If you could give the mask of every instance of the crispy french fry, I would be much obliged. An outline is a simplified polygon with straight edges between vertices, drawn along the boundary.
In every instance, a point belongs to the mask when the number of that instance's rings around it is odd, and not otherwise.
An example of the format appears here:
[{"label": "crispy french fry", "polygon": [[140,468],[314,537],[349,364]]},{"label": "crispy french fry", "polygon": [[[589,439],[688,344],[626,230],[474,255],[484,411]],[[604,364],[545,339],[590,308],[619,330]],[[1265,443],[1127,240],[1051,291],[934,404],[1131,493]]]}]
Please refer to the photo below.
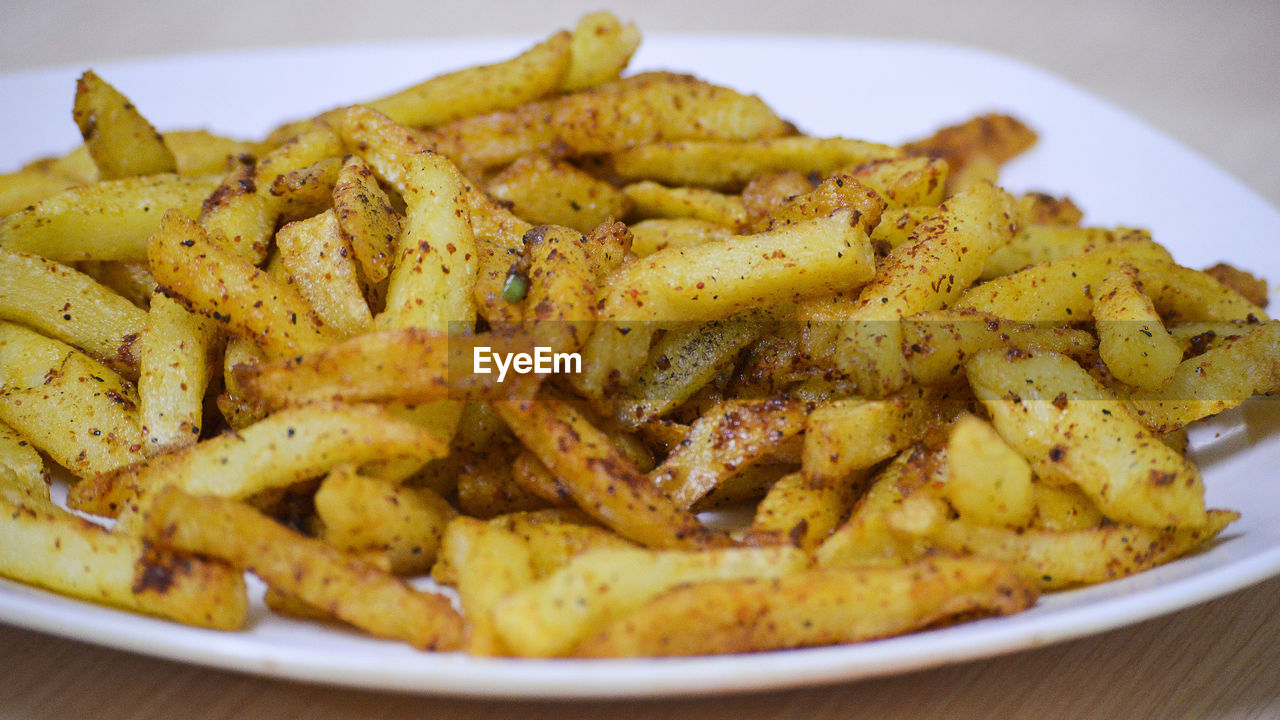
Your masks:
[{"label": "crispy french fry", "polygon": [[373,319],[361,288],[352,251],[341,233],[336,215],[333,211],[326,211],[309,218],[286,225],[277,232],[276,241],[282,263],[287,271],[291,282],[308,302],[321,322],[340,336],[345,337],[369,331],[373,324]]},{"label": "crispy french fry", "polygon": [[579,646],[574,655],[585,657],[622,657],[750,652],[861,641],[905,633],[956,617],[1013,614],[1033,605],[1038,593],[1003,563],[984,559],[931,558],[900,568],[815,569],[774,579],[729,580],[686,585],[670,591],[630,614],[608,624]]},{"label": "crispy french fry", "polygon": [[161,546],[221,559],[238,568],[250,570],[271,585],[377,636],[405,641],[421,649],[446,650],[458,647],[462,630],[462,620],[443,596],[414,590],[395,577],[321,542],[295,533],[241,502],[224,498],[191,496],[171,487],[156,496],[148,509],[144,525],[147,539]]},{"label": "crispy french fry", "polygon": [[204,425],[203,412],[205,392],[213,374],[213,359],[211,351],[217,332],[217,325],[210,319],[188,312],[175,301],[156,291],[152,298],[145,328],[140,340],[139,355],[139,418],[145,442],[143,452],[149,457],[169,452],[194,444],[199,438]]},{"label": "crispy french fry", "polygon": [[175,154],[167,147],[163,138],[141,114],[129,99],[89,69],[78,79],[73,114],[76,123],[103,180],[178,172]]},{"label": "crispy french fry", "polygon": [[115,516],[140,495],[153,494],[170,485],[195,494],[243,499],[267,489],[284,487],[305,479],[319,477],[343,463],[364,466],[380,461],[398,459],[411,465],[387,468],[392,480],[407,475],[429,459],[445,454],[445,446],[439,439],[415,425],[393,417],[381,407],[369,405],[318,404],[296,409],[284,410],[237,432],[220,435],[174,453],[158,456],[79,483],[68,492],[68,505],[96,514]]}]

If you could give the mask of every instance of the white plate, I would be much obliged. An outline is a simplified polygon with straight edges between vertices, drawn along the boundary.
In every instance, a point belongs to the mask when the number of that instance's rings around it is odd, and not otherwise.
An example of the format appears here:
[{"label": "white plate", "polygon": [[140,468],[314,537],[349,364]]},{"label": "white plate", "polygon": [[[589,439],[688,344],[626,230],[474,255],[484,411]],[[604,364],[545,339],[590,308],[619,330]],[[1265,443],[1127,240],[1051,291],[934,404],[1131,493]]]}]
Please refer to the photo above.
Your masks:
[{"label": "white plate", "polygon": [[[453,654],[429,654],[336,629],[275,617],[256,605],[248,630],[236,634],[204,631],[102,608],[0,580],[0,619],[13,624],[132,651],[252,673],[363,687],[501,697],[586,697],[696,694],[805,685],[901,672],[1024,649],[1098,632],[1176,610],[1230,592],[1280,572],[1280,487],[1270,481],[1280,454],[1280,412],[1273,401],[1258,400],[1199,427],[1192,435],[1211,506],[1240,509],[1245,515],[1209,550],[1133,578],[1046,597],[1024,614],[857,645],[726,657],[623,661],[543,661],[470,658]],[[1280,237],[1280,214],[1243,185],[1149,127],[1054,77],[1020,63],[969,49],[921,43],[796,38],[649,37],[632,67],[678,69],[760,95],[807,131],[895,142],[929,132],[939,125],[992,109],[1014,112],[1041,133],[1037,148],[1008,167],[1003,180],[1010,189],[1070,193],[1094,224],[1128,224],[1147,227],[1187,265],[1204,266],[1225,258],[1280,280],[1280,257],[1266,241]],[[96,70],[124,91],[161,128],[203,127],[253,138],[283,120],[378,95],[442,70],[508,57],[530,42],[489,38],[414,45],[276,51],[106,64]],[[78,139],[68,114],[79,68],[21,73],[0,78],[0,168],[70,148]]]}]

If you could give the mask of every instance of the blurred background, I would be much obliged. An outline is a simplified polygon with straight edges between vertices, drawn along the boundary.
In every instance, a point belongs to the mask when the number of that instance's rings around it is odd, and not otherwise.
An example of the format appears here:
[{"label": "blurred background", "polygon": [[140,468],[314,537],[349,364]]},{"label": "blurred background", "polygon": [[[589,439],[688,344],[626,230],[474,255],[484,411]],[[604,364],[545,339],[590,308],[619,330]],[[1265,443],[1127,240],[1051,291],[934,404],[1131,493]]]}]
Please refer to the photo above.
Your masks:
[{"label": "blurred background", "polygon": [[[978,47],[1024,60],[1069,80],[1154,125],[1229,171],[1276,205],[1280,205],[1280,45],[1280,3],[1275,0],[1221,0],[1026,2],[987,0],[917,2],[808,0],[689,1],[545,0],[524,3],[423,0],[221,0],[215,3],[192,0],[0,1],[0,72],[130,58],[266,47],[411,41],[462,35],[543,35],[552,26],[571,27],[580,14],[605,7],[638,24],[644,33],[801,34],[926,39]],[[945,83],[947,68],[938,68],[938,82]]]}]

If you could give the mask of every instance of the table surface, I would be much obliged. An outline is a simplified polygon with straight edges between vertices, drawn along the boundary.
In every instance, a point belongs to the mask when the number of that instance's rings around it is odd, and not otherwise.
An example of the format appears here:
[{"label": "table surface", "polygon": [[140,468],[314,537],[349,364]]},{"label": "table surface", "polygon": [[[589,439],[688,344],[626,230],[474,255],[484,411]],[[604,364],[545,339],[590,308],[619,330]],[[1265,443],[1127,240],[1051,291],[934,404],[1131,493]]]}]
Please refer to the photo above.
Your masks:
[{"label": "table surface", "polygon": [[[129,654],[0,625],[0,718],[339,718],[606,717],[701,718],[779,717],[812,720],[863,715],[880,718],[1280,718],[1280,578],[1190,609],[1097,636],[986,660],[888,678],[799,690],[693,699],[591,702],[515,702],[422,697],[316,686],[227,673]],[[1238,177],[1272,203],[1280,206],[1280,139],[1276,131],[1280,108],[1280,4],[1271,0],[1212,3],[1175,2],[1023,4],[931,2],[918,5],[749,0],[737,3],[653,2],[614,10],[647,31],[815,34],[942,40],[1002,52],[1052,71],[1157,126]],[[0,71],[136,57],[269,46],[418,39],[463,34],[537,34],[554,25],[565,26],[604,3],[551,0],[513,7],[487,2],[449,3],[430,0],[349,3],[158,0],[86,3],[6,3],[0,29]]]}]

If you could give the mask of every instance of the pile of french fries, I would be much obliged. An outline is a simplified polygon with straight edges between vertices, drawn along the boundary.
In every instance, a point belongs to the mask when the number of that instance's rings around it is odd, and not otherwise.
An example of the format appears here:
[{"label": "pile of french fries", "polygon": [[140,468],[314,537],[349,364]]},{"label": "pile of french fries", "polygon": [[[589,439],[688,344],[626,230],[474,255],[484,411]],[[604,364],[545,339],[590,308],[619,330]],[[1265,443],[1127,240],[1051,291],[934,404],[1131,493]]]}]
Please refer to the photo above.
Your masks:
[{"label": "pile of french fries", "polygon": [[[257,143],[154,128],[124,95],[90,71],[79,80],[73,108],[85,145],[0,178],[0,574],[65,594],[212,629],[237,630],[247,623],[246,571],[265,580],[269,608],[433,650],[520,657],[684,655],[759,651],[862,641],[1030,607],[1042,592],[1125,577],[1197,550],[1239,515],[1205,507],[1201,475],[1186,455],[1185,425],[1280,387],[1280,326],[1265,315],[1266,285],[1227,265],[1204,272],[1180,266],[1145,230],[1086,227],[1070,199],[1008,193],[996,184],[1000,165],[1033,145],[1036,135],[1013,117],[981,116],[903,146],[803,134],[759,99],[682,74],[623,75],[640,35],[608,13],[596,13],[510,60],[438,76],[393,95],[284,125]],[[567,362],[548,371],[483,372],[480,354],[548,353]],[[102,518],[93,524],[49,499],[52,468],[69,479],[66,507]]]}]

